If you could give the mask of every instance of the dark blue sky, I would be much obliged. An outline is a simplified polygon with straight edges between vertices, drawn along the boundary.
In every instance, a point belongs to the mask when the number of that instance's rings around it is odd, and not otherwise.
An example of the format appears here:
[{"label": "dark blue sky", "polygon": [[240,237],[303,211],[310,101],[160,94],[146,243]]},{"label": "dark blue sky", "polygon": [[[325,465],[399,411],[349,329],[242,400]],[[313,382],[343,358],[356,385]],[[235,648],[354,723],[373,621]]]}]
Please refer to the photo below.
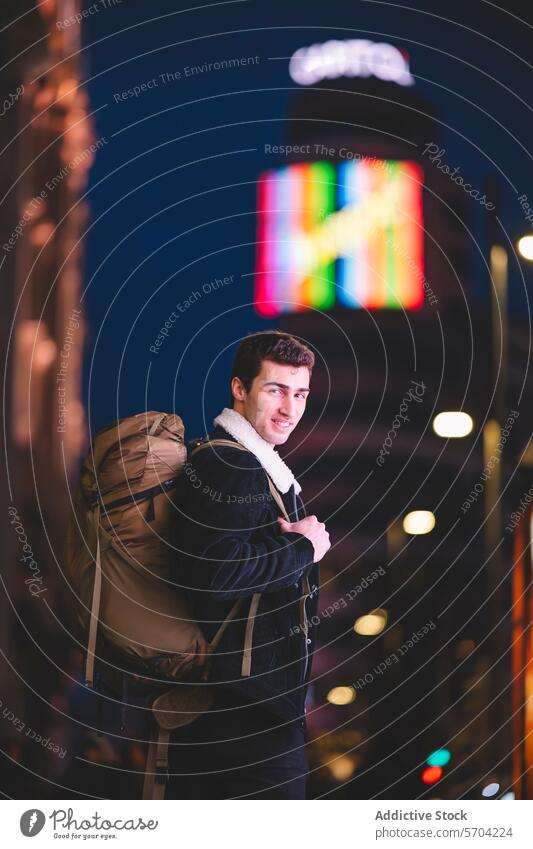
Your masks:
[{"label": "dark blue sky", "polygon": [[[441,120],[439,140],[448,161],[482,190],[489,174],[499,175],[502,189],[501,218],[511,240],[529,229],[517,198],[525,193],[533,205],[532,165],[530,152],[531,26],[513,16],[525,17],[526,4],[506,4],[507,13],[482,0],[462,4],[412,3],[403,7],[383,2],[238,2],[198,5],[190,12],[168,0],[150,4],[142,0],[126,0],[88,17],[85,25],[86,71],[97,136],[106,139],[91,174],[90,197],[92,226],[86,242],[86,303],[91,326],[86,381],[92,432],[114,417],[147,408],[183,410],[190,437],[203,430],[204,410],[208,425],[227,399],[226,378],[236,340],[247,332],[268,326],[249,305],[253,296],[256,183],[258,172],[279,162],[264,153],[264,143],[282,143],[289,98],[295,87],[288,74],[288,57],[299,47],[336,38],[360,38],[390,42],[409,51],[416,92],[434,102]],[[530,286],[531,270],[511,258],[512,310],[527,315],[519,267]],[[201,296],[180,314],[156,355],[149,350],[172,310],[198,290]],[[185,68],[233,57],[249,57],[250,65],[186,76]],[[487,284],[479,258],[470,284],[474,297],[483,297]],[[483,210],[476,204],[473,231],[485,250]],[[144,84],[145,90],[133,97],[122,93]],[[225,286],[210,284],[230,277]]]}]

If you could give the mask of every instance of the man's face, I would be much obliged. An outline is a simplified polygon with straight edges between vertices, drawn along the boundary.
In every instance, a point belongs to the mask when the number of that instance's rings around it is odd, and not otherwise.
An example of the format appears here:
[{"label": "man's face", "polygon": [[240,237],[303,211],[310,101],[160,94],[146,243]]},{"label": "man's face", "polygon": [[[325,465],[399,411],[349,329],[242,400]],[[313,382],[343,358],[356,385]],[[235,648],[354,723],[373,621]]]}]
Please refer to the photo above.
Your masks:
[{"label": "man's face", "polygon": [[234,409],[246,418],[258,433],[271,445],[279,445],[285,442],[298,423],[304,412],[309,391],[310,372],[306,366],[298,367],[279,363],[269,360],[263,360],[260,372],[255,378],[248,393],[239,378],[233,378],[232,387],[234,398]]}]

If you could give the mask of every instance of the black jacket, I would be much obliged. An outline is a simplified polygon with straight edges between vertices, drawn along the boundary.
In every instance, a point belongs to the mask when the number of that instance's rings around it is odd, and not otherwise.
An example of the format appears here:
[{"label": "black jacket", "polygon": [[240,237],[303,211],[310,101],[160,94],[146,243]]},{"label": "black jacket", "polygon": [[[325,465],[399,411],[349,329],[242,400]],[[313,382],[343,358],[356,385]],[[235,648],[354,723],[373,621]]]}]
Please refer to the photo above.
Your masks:
[{"label": "black jacket", "polygon": [[[175,502],[177,507],[178,580],[188,593],[194,613],[207,638],[211,640],[237,599],[242,599],[236,618],[227,626],[211,664],[210,681],[239,695],[244,703],[258,703],[283,720],[302,718],[314,647],[319,578],[318,564],[313,564],[314,551],[312,543],[305,536],[295,533],[281,534],[277,518],[282,513],[270,493],[267,474],[253,453],[228,446],[209,446],[190,455],[184,472],[179,479]],[[303,506],[292,485],[288,492],[281,495],[291,522],[303,517]],[[236,441],[218,425],[208,438]],[[196,441],[189,445],[189,452],[200,443]]]}]

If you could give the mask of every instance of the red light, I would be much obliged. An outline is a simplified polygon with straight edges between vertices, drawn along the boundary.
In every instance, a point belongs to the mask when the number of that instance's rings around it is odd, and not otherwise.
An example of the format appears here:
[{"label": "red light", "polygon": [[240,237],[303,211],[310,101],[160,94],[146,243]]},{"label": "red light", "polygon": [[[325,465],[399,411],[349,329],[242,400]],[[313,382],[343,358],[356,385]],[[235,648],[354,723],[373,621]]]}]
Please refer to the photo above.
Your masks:
[{"label": "red light", "polygon": [[437,766],[427,767],[422,773],[421,777],[423,782],[427,784],[433,784],[437,782],[441,777],[443,772],[442,768]]}]

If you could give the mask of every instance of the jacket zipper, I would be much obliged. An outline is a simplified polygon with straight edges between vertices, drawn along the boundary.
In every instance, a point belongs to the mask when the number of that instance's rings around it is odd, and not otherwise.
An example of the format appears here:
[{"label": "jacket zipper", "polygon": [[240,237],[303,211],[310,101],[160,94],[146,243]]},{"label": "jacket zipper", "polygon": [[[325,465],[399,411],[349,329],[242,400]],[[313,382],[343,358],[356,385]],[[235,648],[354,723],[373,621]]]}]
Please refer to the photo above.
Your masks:
[{"label": "jacket zipper", "polygon": [[304,594],[301,599],[300,604],[300,624],[304,638],[305,656],[304,670],[302,683],[305,683],[307,673],[309,657],[309,650],[308,623],[306,607],[306,602],[311,592],[310,589],[308,576],[305,576],[303,580],[303,590]]},{"label": "jacket zipper", "polygon": [[[300,625],[304,639],[305,657],[304,670],[302,684],[304,684],[306,679],[309,660],[309,650],[308,623],[306,607],[306,603],[307,599],[311,593],[308,576],[304,576],[302,588],[304,593],[300,601],[299,611]],[[293,488],[293,503],[294,521],[298,521],[299,515],[296,493]]]}]

